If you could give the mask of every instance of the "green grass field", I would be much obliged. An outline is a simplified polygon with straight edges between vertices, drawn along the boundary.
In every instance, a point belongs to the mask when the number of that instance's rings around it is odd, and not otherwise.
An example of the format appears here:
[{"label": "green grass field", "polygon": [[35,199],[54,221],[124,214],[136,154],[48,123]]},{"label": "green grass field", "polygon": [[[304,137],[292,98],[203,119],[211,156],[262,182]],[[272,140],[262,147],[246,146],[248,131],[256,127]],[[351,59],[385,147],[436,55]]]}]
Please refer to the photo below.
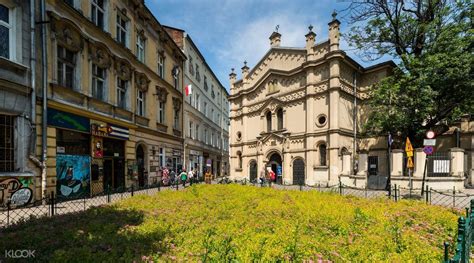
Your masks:
[{"label": "green grass field", "polygon": [[457,214],[449,210],[412,201],[393,202],[383,199],[364,199],[327,193],[287,191],[236,185],[199,185],[179,192],[165,191],[153,196],[136,196],[110,206],[94,208],[82,213],[41,219],[27,222],[0,232],[0,248],[13,249],[36,249],[35,260],[53,262],[113,262],[176,261],[228,262],[309,261],[328,260],[335,262],[375,262],[379,261],[400,262],[414,261],[421,262],[438,262],[442,259],[443,241],[453,241],[456,234]]}]

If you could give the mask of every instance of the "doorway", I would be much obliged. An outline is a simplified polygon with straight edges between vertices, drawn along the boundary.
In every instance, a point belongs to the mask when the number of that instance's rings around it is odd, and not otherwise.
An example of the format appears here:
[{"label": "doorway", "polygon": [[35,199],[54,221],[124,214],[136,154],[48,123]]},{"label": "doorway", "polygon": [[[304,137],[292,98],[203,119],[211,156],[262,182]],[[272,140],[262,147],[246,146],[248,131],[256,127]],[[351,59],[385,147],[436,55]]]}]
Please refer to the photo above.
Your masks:
[{"label": "doorway", "polygon": [[145,186],[145,158],[144,150],[142,146],[143,145],[138,145],[136,151],[136,156],[138,172],[138,183],[139,187],[141,187]]},{"label": "doorway", "polygon": [[114,190],[121,189],[125,188],[125,164],[124,151],[125,145],[124,141],[107,138],[104,138],[103,141],[104,153],[103,184],[104,192],[108,189]]},{"label": "doorway", "polygon": [[280,154],[276,153],[272,153],[274,154],[271,154],[269,160],[267,164],[267,166],[270,166],[272,171],[275,173],[276,177],[274,181],[274,182],[278,184],[282,184],[282,160]]},{"label": "doorway", "polygon": [[250,163],[249,168],[249,178],[250,182],[256,182],[257,178],[257,171],[258,167],[257,166],[257,162],[254,160],[253,159]]},{"label": "doorway", "polygon": [[299,158],[293,161],[293,184],[296,185],[304,185],[305,183],[305,167],[303,159]]}]

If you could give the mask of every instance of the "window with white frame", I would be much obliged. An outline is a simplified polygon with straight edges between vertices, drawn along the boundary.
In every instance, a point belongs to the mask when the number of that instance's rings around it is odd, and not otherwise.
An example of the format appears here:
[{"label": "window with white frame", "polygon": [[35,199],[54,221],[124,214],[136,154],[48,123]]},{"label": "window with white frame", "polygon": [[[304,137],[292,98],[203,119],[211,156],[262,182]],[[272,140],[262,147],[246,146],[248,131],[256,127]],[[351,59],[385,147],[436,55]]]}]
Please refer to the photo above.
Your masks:
[{"label": "window with white frame", "polygon": [[145,62],[145,49],[146,39],[144,35],[143,34],[139,34],[137,35],[136,50],[136,55],[138,60],[143,63]]},{"label": "window with white frame", "polygon": [[117,77],[117,83],[116,96],[117,94],[116,102],[117,106],[123,109],[126,109],[127,107],[127,96],[128,81],[120,79],[121,78]]},{"label": "window with white frame", "polygon": [[207,145],[208,143],[208,131],[206,128],[204,131],[204,141]]},{"label": "window with white frame", "polygon": [[200,139],[199,136],[199,126],[200,125],[196,124],[195,135],[194,139],[199,140]]},{"label": "window with white frame", "polygon": [[198,64],[194,65],[196,66],[196,79],[199,83],[201,79],[199,69],[199,65]]},{"label": "window with white frame", "polygon": [[160,167],[165,167],[166,162],[165,161],[165,148],[160,147],[159,150],[159,163]]},{"label": "window with white frame", "polygon": [[145,116],[145,92],[141,90],[138,89],[137,92],[137,106],[136,104],[137,110],[137,114],[141,116]]},{"label": "window with white frame", "polygon": [[212,121],[215,121],[214,116],[214,110],[212,107],[211,112],[211,116],[210,117],[208,116]]},{"label": "window with white frame", "polygon": [[158,112],[158,122],[162,124],[164,124],[165,120],[165,102],[160,101],[159,103]]},{"label": "window with white frame", "polygon": [[196,96],[195,107],[199,112],[200,110],[200,104],[199,99],[200,101],[200,95],[196,93]]},{"label": "window with white frame", "polygon": [[123,14],[119,11],[117,14],[117,18],[116,23],[117,24],[116,29],[116,36],[117,42],[118,42],[127,47],[128,47],[128,26],[129,28],[128,22],[128,18]]},{"label": "window with white frame", "polygon": [[179,73],[175,73],[177,74],[173,74],[174,84],[175,89],[179,89]]},{"label": "window with white frame", "polygon": [[194,134],[193,131],[193,123],[191,120],[189,123],[189,137],[193,139]]},{"label": "window with white frame", "polygon": [[57,76],[58,84],[62,86],[67,87],[72,89],[74,86],[75,71],[76,63],[76,56],[75,52],[73,52],[59,45],[57,47]]},{"label": "window with white frame", "polygon": [[13,9],[7,7],[1,4],[0,5],[0,57],[2,57],[11,60],[15,60],[15,54],[14,50],[16,46],[14,43],[15,39],[14,34],[15,26],[16,28]]},{"label": "window with white frame", "polygon": [[91,3],[91,19],[94,24],[100,28],[100,29],[105,30],[105,23],[106,19],[105,17],[106,11],[105,13],[106,7],[106,1],[108,0],[92,0]]},{"label": "window with white frame", "polygon": [[158,73],[159,77],[164,78],[165,66],[165,60],[164,56],[160,54],[158,57]]},{"label": "window with white frame", "polygon": [[92,64],[92,96],[97,99],[100,100],[105,101],[105,96],[106,90],[105,92],[106,84],[105,85],[106,78],[106,70],[103,68],[99,67],[95,64]]},{"label": "window with white frame", "polygon": [[194,94],[190,94],[189,99],[189,103],[192,107],[193,105],[193,98]]},{"label": "window with white frame", "polygon": [[216,123],[220,125],[220,114],[219,113],[217,114]]}]

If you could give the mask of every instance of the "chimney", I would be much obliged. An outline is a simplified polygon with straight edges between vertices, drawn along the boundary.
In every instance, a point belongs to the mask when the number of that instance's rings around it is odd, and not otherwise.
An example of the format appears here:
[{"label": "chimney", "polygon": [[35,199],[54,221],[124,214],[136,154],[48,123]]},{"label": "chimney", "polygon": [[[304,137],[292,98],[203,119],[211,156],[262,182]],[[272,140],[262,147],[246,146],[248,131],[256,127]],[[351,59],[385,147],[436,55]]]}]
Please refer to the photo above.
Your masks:
[{"label": "chimney", "polygon": [[234,67],[233,69],[232,67],[231,72],[229,75],[230,85],[230,87],[231,93],[234,89],[234,85],[236,78],[237,75],[236,74],[234,71]]},{"label": "chimney", "polygon": [[278,33],[278,27],[277,25],[276,31],[273,32],[269,38],[270,39],[270,43],[272,48],[275,47],[279,47],[280,45],[281,39],[281,35],[282,34]]},{"label": "chimney", "polygon": [[245,84],[245,81],[247,77],[249,71],[249,67],[247,65],[247,61],[244,61],[244,66],[242,68],[242,80]]},{"label": "chimney", "polygon": [[340,21],[336,18],[337,14],[335,10],[334,11],[332,14],[332,20],[329,24],[328,22],[329,28],[329,37],[330,47],[330,51],[334,51],[339,50],[339,41],[340,33],[339,31]]},{"label": "chimney", "polygon": [[306,53],[307,51],[308,60],[312,59],[313,54],[314,56],[314,51],[313,46],[314,48],[316,35],[313,31],[312,32],[313,26],[311,25],[308,27],[309,31],[305,36],[306,38]]}]

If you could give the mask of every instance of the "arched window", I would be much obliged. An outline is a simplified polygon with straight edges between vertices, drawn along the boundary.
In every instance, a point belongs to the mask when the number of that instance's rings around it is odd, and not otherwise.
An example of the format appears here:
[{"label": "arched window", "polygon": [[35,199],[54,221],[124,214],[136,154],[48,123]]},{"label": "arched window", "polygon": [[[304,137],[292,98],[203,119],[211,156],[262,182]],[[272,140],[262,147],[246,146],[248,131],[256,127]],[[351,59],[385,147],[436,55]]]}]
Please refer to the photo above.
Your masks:
[{"label": "arched window", "polygon": [[271,113],[269,110],[266,114],[267,130],[267,132],[270,132],[272,129],[272,118]]},{"label": "arched window", "polygon": [[242,154],[239,150],[237,153],[238,161],[238,168],[241,169],[242,169]]},{"label": "arched window", "polygon": [[327,165],[327,161],[326,146],[325,144],[322,144],[320,145],[319,146],[320,162],[320,166],[325,166]]},{"label": "arched window", "polygon": [[277,115],[277,120],[278,126],[278,130],[282,130],[283,128],[283,110],[281,107],[279,110],[278,108]]}]

